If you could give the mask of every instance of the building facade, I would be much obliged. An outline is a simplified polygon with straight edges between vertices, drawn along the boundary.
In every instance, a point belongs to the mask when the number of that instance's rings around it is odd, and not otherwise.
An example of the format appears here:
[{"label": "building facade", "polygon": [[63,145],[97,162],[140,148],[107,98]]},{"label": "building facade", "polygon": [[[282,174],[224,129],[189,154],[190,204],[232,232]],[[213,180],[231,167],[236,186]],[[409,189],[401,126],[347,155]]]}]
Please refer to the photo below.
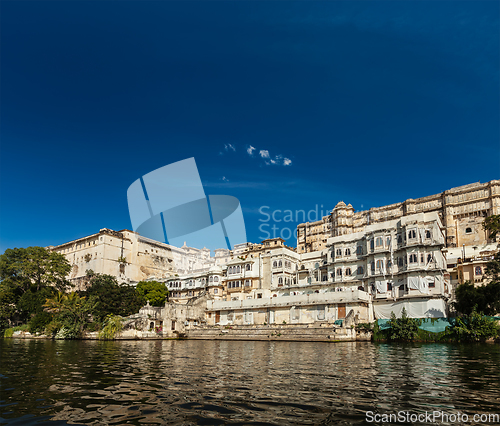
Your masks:
[{"label": "building facade", "polygon": [[477,245],[489,242],[488,236],[481,226],[485,216],[500,214],[500,180],[493,180],[486,183],[475,183],[450,189],[441,193],[416,199],[409,199],[403,202],[375,208],[365,211],[355,212],[353,207],[341,201],[335,207],[330,214],[315,222],[299,224],[297,228],[297,252],[302,253],[320,250],[326,247],[328,238],[362,231],[369,225],[388,221],[412,214],[430,212],[437,212],[444,227],[445,243],[447,247],[459,247],[463,245]]}]

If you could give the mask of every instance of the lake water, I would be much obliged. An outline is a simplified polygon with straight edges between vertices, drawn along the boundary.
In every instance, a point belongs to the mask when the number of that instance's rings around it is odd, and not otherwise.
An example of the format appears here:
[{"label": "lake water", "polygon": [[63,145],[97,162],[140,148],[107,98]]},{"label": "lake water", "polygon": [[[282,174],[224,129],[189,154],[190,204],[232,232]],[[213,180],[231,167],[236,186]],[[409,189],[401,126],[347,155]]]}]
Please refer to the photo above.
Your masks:
[{"label": "lake water", "polygon": [[61,341],[0,339],[0,424],[23,425],[46,423],[63,425],[68,424],[152,424],[213,425],[224,424],[323,425],[366,424],[367,411],[389,414],[405,410],[415,414],[439,410],[449,414],[467,413],[469,422],[463,424],[489,424],[473,421],[473,415],[500,413],[500,345],[406,344],[382,344],[350,342],[336,343],[221,341]]}]

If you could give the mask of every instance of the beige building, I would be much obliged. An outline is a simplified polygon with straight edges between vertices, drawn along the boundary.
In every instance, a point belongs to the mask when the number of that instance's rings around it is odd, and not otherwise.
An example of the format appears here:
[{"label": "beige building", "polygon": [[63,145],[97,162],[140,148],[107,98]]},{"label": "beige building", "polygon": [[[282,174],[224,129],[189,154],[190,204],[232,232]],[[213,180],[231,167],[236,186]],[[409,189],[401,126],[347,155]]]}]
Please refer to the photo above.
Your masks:
[{"label": "beige building", "polygon": [[352,233],[361,232],[368,226],[375,223],[379,223],[418,213],[437,212],[444,227],[445,243],[447,247],[460,247],[464,244],[469,246],[487,243],[490,240],[481,226],[485,216],[500,214],[500,180],[493,180],[487,183],[475,183],[450,189],[438,194],[416,199],[409,199],[403,202],[375,208],[365,211],[355,212],[353,207],[341,201],[335,207],[329,215],[316,222],[299,224],[297,228],[297,253],[303,253],[320,250],[326,248],[328,238]]},{"label": "beige building", "polygon": [[143,237],[137,233],[129,230],[115,231],[105,228],[98,233],[56,246],[50,246],[49,249],[64,255],[72,267],[69,277],[70,282],[77,288],[84,286],[86,282],[86,271],[91,270],[97,273],[115,276],[118,281],[133,284],[145,279],[165,279],[176,274],[185,274],[200,270],[205,270],[213,266],[225,264],[230,257],[230,252],[226,249],[215,250],[215,257],[210,257],[210,250],[192,248],[185,245],[179,248]]}]

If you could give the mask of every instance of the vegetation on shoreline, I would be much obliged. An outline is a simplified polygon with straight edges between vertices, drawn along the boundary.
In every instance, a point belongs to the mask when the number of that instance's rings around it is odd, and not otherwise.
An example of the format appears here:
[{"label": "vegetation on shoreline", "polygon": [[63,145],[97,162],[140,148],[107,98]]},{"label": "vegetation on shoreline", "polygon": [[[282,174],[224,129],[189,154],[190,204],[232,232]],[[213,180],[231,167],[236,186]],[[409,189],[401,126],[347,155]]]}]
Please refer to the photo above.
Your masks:
[{"label": "vegetation on shoreline", "polygon": [[[123,317],[136,313],[149,299],[154,306],[161,306],[169,296],[165,284],[152,281],[139,283],[137,288],[124,284],[119,284],[114,276],[95,273],[89,270],[86,275],[87,289],[83,291],[72,291],[70,283],[65,278],[72,269],[64,256],[41,247],[30,247],[25,249],[8,249],[0,257],[0,336],[11,337],[15,331],[28,331],[33,334],[39,332],[59,339],[75,339],[90,331],[99,331],[101,339],[113,339],[123,328]],[[12,325],[22,323],[16,328]]]}]

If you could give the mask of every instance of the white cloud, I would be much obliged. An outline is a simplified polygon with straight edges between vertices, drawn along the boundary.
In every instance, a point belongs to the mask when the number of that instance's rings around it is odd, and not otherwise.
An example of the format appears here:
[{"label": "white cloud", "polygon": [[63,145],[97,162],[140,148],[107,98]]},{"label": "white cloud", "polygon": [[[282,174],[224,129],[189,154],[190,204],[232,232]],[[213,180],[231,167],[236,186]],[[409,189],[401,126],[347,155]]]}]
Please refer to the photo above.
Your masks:
[{"label": "white cloud", "polygon": [[229,182],[229,181],[224,175],[222,178],[223,183],[224,182]]},{"label": "white cloud", "polygon": [[283,161],[283,165],[286,166],[293,164],[291,163],[293,162],[289,159],[285,157]]},{"label": "white cloud", "polygon": [[229,143],[224,145],[225,151],[231,151],[235,152],[236,150],[234,146],[235,145],[233,145]]},{"label": "white cloud", "polygon": [[262,158],[266,158],[266,159],[270,158],[269,151],[267,150],[260,150],[259,153]]},{"label": "white cloud", "polygon": [[249,146],[246,151],[247,151],[247,153],[251,156],[253,156],[253,150],[254,152],[256,148],[250,145]]}]

